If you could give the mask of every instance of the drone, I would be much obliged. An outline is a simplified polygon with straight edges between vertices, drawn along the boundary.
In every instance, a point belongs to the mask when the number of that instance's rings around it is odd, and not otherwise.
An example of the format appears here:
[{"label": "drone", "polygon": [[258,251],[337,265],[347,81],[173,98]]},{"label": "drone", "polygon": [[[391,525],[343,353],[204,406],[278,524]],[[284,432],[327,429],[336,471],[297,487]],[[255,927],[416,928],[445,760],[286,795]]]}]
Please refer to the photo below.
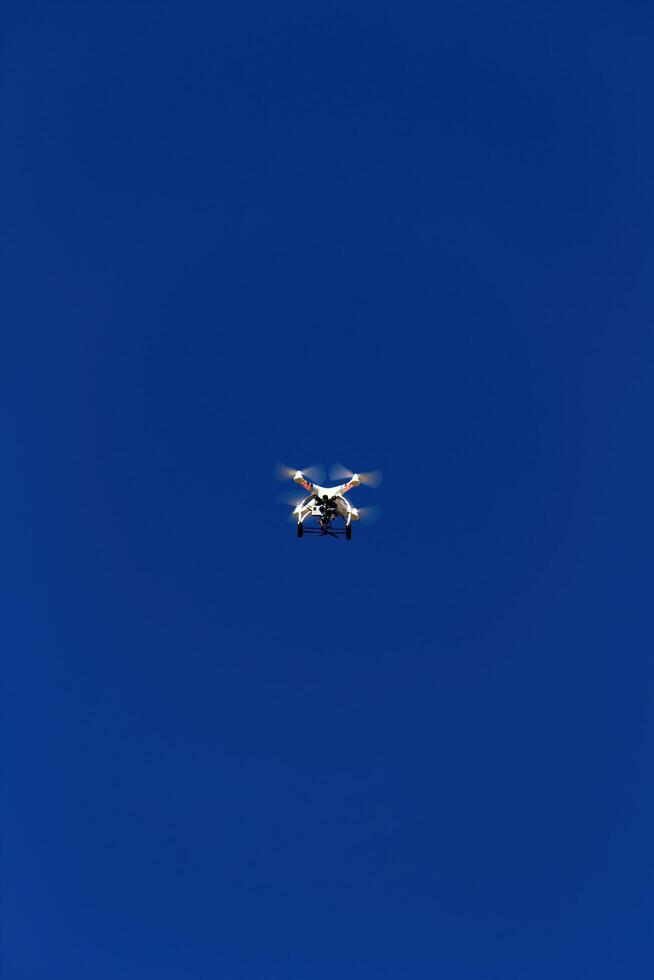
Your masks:
[{"label": "drone", "polygon": [[[381,482],[381,472],[355,473],[338,464],[330,468],[330,478],[335,480],[340,479],[345,481],[336,486],[328,487],[320,485],[317,481],[322,478],[323,469],[319,467],[311,467],[304,470],[296,470],[283,466],[278,466],[278,475],[283,479],[290,478],[307,491],[308,495],[295,503],[292,515],[297,524],[297,537],[302,538],[305,533],[336,537],[343,536],[349,541],[352,536],[352,522],[357,521],[371,512],[369,508],[359,509],[351,505],[345,496],[350,490],[363,484],[375,487]],[[305,527],[305,522],[313,518],[318,526]],[[341,518],[345,527],[339,527],[336,522]]]}]

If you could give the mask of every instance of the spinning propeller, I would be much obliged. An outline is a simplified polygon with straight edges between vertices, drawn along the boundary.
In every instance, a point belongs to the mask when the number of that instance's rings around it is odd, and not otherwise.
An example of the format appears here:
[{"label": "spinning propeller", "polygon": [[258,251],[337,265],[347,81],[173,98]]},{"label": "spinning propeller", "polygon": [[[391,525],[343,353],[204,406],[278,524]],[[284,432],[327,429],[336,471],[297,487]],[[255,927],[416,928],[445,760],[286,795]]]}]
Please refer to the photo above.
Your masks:
[{"label": "spinning propeller", "polygon": [[[325,475],[325,469],[320,463],[304,468],[299,471],[312,482],[320,485]],[[284,464],[280,463],[276,465],[276,475],[279,480],[293,479],[298,471],[298,468],[289,467]]]},{"label": "spinning propeller", "polygon": [[288,491],[284,491],[276,496],[276,500],[282,503],[286,503],[294,507],[298,505],[304,499],[306,499],[307,495],[306,491],[300,492],[299,493],[289,489]]},{"label": "spinning propeller", "polygon": [[380,505],[356,508],[359,518],[359,523],[367,525],[373,523],[381,517],[382,509]]},{"label": "spinning propeller", "polygon": [[356,474],[351,470],[345,467],[341,463],[337,463],[330,467],[329,474],[330,480],[341,481],[346,481],[357,475],[361,483],[374,488],[378,487],[382,481],[382,474],[381,470],[377,470]]}]

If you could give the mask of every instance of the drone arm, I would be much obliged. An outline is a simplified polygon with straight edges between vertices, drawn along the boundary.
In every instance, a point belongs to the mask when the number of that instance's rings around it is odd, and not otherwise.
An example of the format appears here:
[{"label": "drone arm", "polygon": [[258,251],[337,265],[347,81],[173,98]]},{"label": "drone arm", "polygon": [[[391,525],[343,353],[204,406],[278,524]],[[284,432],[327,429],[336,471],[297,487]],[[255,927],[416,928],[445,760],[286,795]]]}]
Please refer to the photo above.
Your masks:
[{"label": "drone arm", "polygon": [[313,485],[305,478],[301,471],[298,471],[293,478],[295,482],[302,486],[309,493],[313,493],[314,489]]},{"label": "drone arm", "polygon": [[350,490],[360,485],[361,481],[356,473],[340,490],[341,495],[346,494]]}]

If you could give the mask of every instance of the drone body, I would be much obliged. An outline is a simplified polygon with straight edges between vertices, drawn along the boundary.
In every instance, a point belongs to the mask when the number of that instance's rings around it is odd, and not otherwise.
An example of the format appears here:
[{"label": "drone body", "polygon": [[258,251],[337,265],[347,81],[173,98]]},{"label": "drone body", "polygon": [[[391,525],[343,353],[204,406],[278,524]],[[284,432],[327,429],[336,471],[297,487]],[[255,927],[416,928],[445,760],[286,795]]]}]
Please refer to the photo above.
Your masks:
[{"label": "drone body", "polygon": [[[353,488],[365,483],[375,486],[381,479],[381,473],[357,474],[346,471],[343,467],[335,466],[330,475],[335,478],[346,478],[346,481],[331,487],[326,487],[309,479],[309,471],[280,469],[281,476],[291,477],[296,483],[307,491],[308,495],[296,504],[293,511],[293,516],[297,524],[297,536],[302,537],[305,532],[336,537],[343,535],[350,541],[352,534],[352,522],[360,520],[361,512],[348,501],[345,495]],[[317,526],[305,527],[305,522],[313,519],[317,522]],[[341,519],[345,527],[338,526]]]},{"label": "drone body", "polygon": [[318,533],[323,535],[330,534],[335,537],[338,532],[331,525],[339,516],[345,521],[345,537],[349,540],[352,534],[351,521],[360,519],[358,509],[351,505],[344,495],[351,489],[360,484],[359,476],[354,474],[348,482],[332,488],[326,488],[310,482],[301,471],[297,471],[294,477],[294,481],[306,489],[310,495],[303,500],[296,506],[294,513],[297,518],[297,531],[298,537],[302,537],[304,532],[304,521],[311,516],[318,519],[320,529]]}]

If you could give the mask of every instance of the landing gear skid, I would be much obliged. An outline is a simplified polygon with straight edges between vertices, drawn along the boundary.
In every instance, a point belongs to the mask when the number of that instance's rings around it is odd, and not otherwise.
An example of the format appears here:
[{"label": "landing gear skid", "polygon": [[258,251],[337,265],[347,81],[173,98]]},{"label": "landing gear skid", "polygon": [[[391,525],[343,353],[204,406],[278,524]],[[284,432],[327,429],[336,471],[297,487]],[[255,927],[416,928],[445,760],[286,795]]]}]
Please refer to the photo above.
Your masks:
[{"label": "landing gear skid", "polygon": [[343,529],[306,528],[305,530],[300,522],[298,525],[297,537],[301,537],[305,534],[313,534],[321,536],[331,536],[335,538],[343,536],[348,540],[350,540],[352,536],[352,530],[350,525]]}]

